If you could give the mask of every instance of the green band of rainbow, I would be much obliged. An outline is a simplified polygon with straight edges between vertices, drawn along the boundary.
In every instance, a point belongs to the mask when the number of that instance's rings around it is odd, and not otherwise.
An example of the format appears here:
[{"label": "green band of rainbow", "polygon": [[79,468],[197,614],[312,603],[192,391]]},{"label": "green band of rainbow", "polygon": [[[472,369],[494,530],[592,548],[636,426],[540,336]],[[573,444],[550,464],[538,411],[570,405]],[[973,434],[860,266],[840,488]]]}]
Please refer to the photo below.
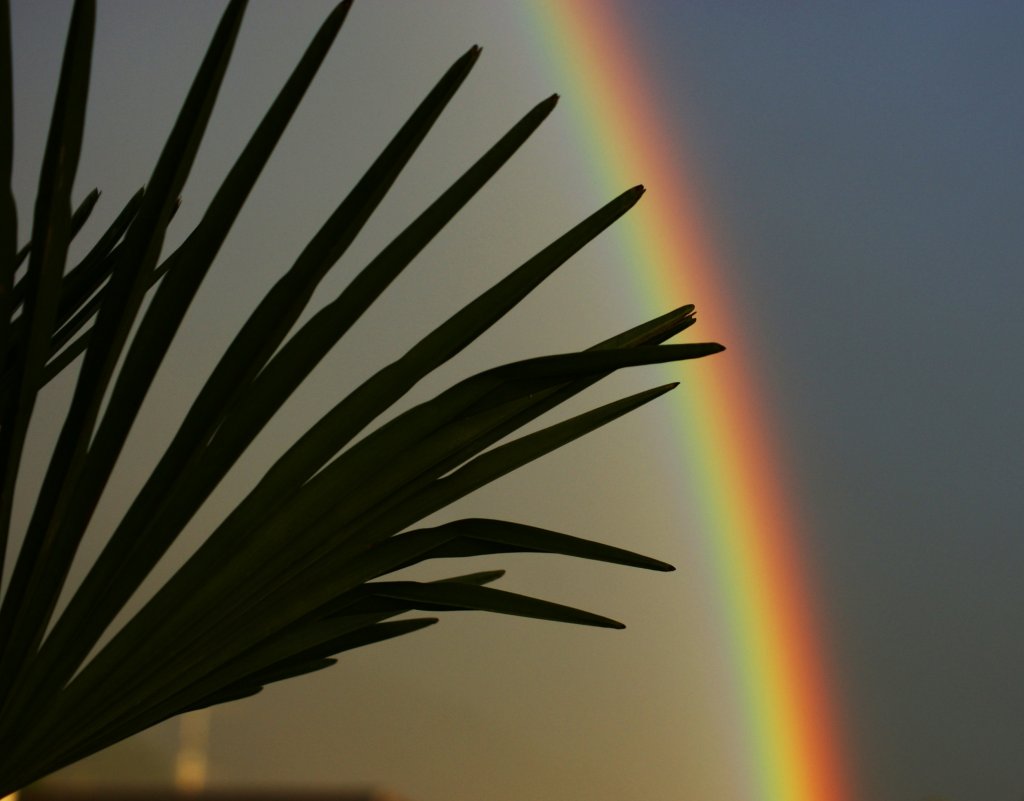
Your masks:
[{"label": "green band of rainbow", "polygon": [[696,302],[702,320],[713,321],[711,333],[730,349],[708,369],[701,369],[677,396],[679,435],[687,444],[683,459],[695,485],[693,493],[718,596],[714,602],[724,622],[736,697],[730,701],[742,711],[736,770],[744,776],[744,798],[754,801],[848,801],[855,796],[847,774],[846,751],[809,584],[809,574],[799,545],[795,506],[787,497],[783,454],[758,403],[755,354],[728,300],[727,278],[715,261],[687,173],[679,133],[658,114],[653,82],[641,64],[643,52],[625,20],[629,4],[607,0],[535,0],[529,6],[531,32],[543,38],[543,47],[564,85],[563,100],[595,172],[598,188],[609,196],[638,181],[648,186],[648,198],[615,227],[624,251],[644,285],[640,289],[653,314],[686,302]]}]

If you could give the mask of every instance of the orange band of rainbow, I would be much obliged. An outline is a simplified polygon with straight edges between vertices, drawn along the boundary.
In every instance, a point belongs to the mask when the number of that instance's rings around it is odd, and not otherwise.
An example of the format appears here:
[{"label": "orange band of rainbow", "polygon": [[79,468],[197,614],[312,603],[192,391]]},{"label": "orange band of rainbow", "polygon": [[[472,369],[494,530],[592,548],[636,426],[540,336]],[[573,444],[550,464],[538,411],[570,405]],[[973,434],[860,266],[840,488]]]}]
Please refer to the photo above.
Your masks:
[{"label": "orange band of rainbow", "polygon": [[727,277],[716,262],[686,172],[679,132],[660,115],[653,82],[642,64],[642,51],[625,18],[630,4],[599,0],[536,0],[529,5],[531,30],[541,37],[564,86],[563,100],[596,174],[599,189],[609,197],[632,183],[645,182],[649,197],[613,229],[644,284],[641,290],[653,314],[686,302],[696,302],[701,319],[713,321],[713,334],[730,349],[671,398],[678,406],[680,431],[687,443],[687,470],[696,484],[694,493],[719,596],[715,601],[726,623],[737,704],[742,711],[737,771],[746,777],[745,799],[769,801],[850,801],[854,796],[845,762],[847,755],[809,585],[809,576],[799,543],[793,503],[786,496],[781,446],[772,440],[764,409],[759,406],[754,353],[728,300]]}]

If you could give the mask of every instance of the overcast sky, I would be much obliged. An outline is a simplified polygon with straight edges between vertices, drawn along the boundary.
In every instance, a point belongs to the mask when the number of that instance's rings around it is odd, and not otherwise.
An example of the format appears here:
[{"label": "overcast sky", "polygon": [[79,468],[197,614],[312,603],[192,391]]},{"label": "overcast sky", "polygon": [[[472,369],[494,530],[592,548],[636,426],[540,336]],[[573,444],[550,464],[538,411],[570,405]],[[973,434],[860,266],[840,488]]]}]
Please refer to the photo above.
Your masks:
[{"label": "overcast sky", "polygon": [[[1018,801],[1024,793],[1024,422],[1023,318],[1024,6],[1017,2],[677,3],[635,0],[623,5],[669,130],[681,138],[716,252],[756,350],[769,419],[775,421],[796,492],[860,799],[917,801],[932,793],[963,801]],[[213,783],[376,784],[419,801],[610,799],[751,801],[733,699],[723,696],[707,577],[694,573],[693,523],[667,470],[679,448],[670,409],[651,407],[469,498],[458,510],[541,525],[645,551],[681,567],[669,575],[527,556],[486,561],[511,569],[507,587],[606,613],[629,624],[622,633],[476,615],[452,615],[427,632],[352,653],[333,668],[214,712],[209,753]],[[358,266],[536,101],[567,88],[522,5],[491,0],[358,4],[206,283],[115,481],[127,493],[237,326],[448,64],[475,42],[485,46],[481,62],[346,263]],[[597,195],[571,119],[556,112],[521,154],[429,249],[292,402],[189,533],[192,543],[282,446],[351,385],[608,198]],[[77,187],[104,191],[95,216],[106,221],[146,179],[220,13],[222,2],[100,2],[88,130]],[[613,235],[587,250],[470,350],[449,377],[505,359],[582,347],[639,321],[645,313]],[[254,2],[174,230],[186,232],[324,16],[330,4]],[[14,1],[16,190],[25,234],[70,3]],[[178,730],[166,724],[68,774],[168,780]],[[663,373],[634,373],[590,397],[591,401],[658,383]],[[101,506],[98,530],[121,509],[117,491]],[[715,338],[714,321],[702,319],[692,338]],[[343,269],[317,296],[321,302],[346,281]]]}]

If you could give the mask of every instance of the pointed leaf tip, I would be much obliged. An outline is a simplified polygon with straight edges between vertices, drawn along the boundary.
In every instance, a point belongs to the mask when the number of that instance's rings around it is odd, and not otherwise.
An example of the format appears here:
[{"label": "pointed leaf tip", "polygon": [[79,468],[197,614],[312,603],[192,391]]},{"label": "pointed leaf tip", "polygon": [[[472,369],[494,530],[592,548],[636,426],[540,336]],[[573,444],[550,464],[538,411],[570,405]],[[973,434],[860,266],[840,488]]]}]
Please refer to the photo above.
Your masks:
[{"label": "pointed leaf tip", "polygon": [[623,192],[619,197],[619,199],[627,203],[627,208],[630,208],[637,203],[644,194],[646,190],[644,185],[640,184],[630,188]]},{"label": "pointed leaf tip", "polygon": [[93,204],[97,201],[101,194],[100,190],[97,188],[93,188],[86,196],[81,205],[89,204]]},{"label": "pointed leaf tip", "polygon": [[531,110],[527,118],[539,116],[541,120],[545,119],[552,111],[557,104],[558,99],[558,95],[552,95],[539,103]]},{"label": "pointed leaf tip", "polygon": [[475,64],[483,50],[479,45],[473,44],[463,55],[459,57],[453,65],[452,70],[455,71],[464,70],[468,72]]},{"label": "pointed leaf tip", "polygon": [[341,0],[334,8],[328,17],[328,20],[337,25],[340,25],[344,20],[350,10],[354,0]]},{"label": "pointed leaf tip", "polygon": [[494,582],[504,577],[507,572],[502,569],[497,569],[469,574],[443,579],[435,583],[444,583],[473,584],[483,586]]},{"label": "pointed leaf tip", "polygon": [[639,201],[645,191],[644,185],[637,185],[624,191],[608,203],[605,208],[616,207],[620,208],[618,214],[623,214]]}]

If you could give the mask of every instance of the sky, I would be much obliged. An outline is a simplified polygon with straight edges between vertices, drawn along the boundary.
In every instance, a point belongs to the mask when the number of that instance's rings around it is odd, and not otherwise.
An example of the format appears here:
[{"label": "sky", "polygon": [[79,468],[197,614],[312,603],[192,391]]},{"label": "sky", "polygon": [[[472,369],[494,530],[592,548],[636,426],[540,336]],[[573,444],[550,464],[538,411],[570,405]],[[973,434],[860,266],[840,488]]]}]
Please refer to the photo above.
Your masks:
[{"label": "sky", "polygon": [[[664,297],[618,226],[577,256],[423,391],[500,361],[583,347],[683,302],[696,302],[700,321],[686,339],[722,341],[730,350],[698,364],[627,372],[587,395],[589,405],[671,379],[699,382],[732,359],[748,373],[750,397],[725,401],[726,410],[753,408],[775,448],[763,471],[785,491],[836,719],[851,799],[1017,801],[1024,795],[1024,638],[1020,635],[1024,597],[1024,425],[1022,211],[1024,7],[1012,2],[849,3],[633,2],[619,7],[630,70],[573,78],[575,40],[591,31],[585,2],[565,6],[581,17],[559,40],[530,3],[442,1],[357,4],[192,309],[95,521],[93,545],[116,517],[236,328],[446,67],[475,42],[484,48],[480,62],[360,240],[313,300],[319,304],[532,105],[559,91],[560,106],[522,151],[429,248],[294,397],[186,533],[163,576],[284,446],[360,379],[613,195],[605,163],[629,163],[622,154],[594,147],[595,127],[616,122],[586,117],[577,97],[627,74],[636,85],[605,87],[642,99],[651,135],[674,144],[675,160],[629,181],[649,187],[636,216],[684,193],[708,255],[698,278],[724,297]],[[756,721],[733,680],[758,666],[739,665],[718,579],[708,563],[709,532],[698,491],[707,453],[693,446],[672,395],[467,498],[448,517],[479,514],[539,525],[649,553],[679,567],[669,575],[540,556],[491,557],[481,567],[507,567],[505,587],[608,614],[628,624],[621,633],[462,612],[425,632],[347,654],[335,667],[213,711],[208,733],[209,781],[214,785],[381,785],[414,801],[604,799],[783,801],[758,784],[750,742]],[[122,2],[100,2],[87,132],[77,187],[104,191],[94,218],[107,221],[146,179],[224,5],[216,2]],[[171,239],[187,232],[330,6],[253,1]],[[15,191],[25,234],[70,4],[12,2],[16,92]],[[66,781],[170,781],[180,731],[171,722],[66,771]],[[33,435],[44,444],[59,407],[59,385],[34,422]],[[743,504],[744,486],[717,488]]]}]

